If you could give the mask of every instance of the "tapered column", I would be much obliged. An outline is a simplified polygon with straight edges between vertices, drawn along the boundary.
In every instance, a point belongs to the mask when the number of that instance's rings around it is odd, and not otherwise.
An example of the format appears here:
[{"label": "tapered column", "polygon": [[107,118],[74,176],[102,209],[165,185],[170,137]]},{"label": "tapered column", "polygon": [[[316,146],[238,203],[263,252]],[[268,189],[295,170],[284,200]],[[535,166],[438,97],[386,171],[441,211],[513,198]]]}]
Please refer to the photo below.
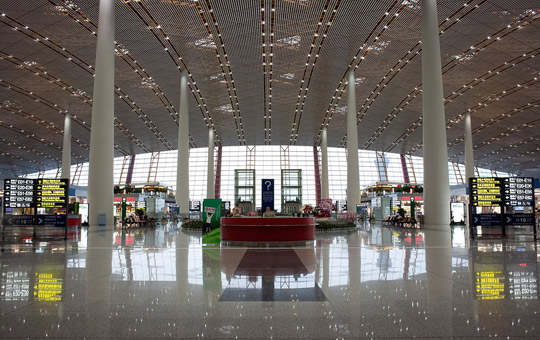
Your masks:
[{"label": "tapered column", "polygon": [[63,140],[62,161],[62,165],[61,178],[64,178],[70,180],[71,156],[71,117],[69,113],[66,113],[64,123]]},{"label": "tapered column", "polygon": [[424,170],[424,199],[425,225],[450,225],[450,205],[447,144],[446,137],[446,127],[443,97],[443,91],[437,11],[435,0],[422,0],[422,91]]},{"label": "tapered column", "polygon": [[106,225],[113,225],[113,177],[114,155],[113,151],[114,145],[114,51],[114,0],[100,0],[99,13],[99,22],[96,52],[92,114],[92,124],[90,142],[89,180],[88,190],[89,218],[90,225],[98,225],[98,215],[106,214]]},{"label": "tapered column", "polygon": [[356,211],[356,205],[360,203],[359,180],[358,144],[357,120],[356,115],[357,113],[356,108],[355,85],[354,71],[350,70],[348,74],[348,79],[347,122],[347,210],[351,212]]},{"label": "tapered column", "polygon": [[211,199],[215,198],[215,182],[214,159],[214,133],[212,128],[209,128],[208,133],[208,156],[207,179],[207,198]]},{"label": "tapered column", "polygon": [[474,162],[473,149],[472,132],[472,128],[471,117],[470,112],[466,112],[464,120],[464,135],[465,157],[465,172],[466,176],[465,183],[468,183],[468,179],[471,177],[474,177]]},{"label": "tapered column", "polygon": [[177,174],[176,203],[179,207],[179,213],[189,213],[189,125],[188,80],[188,74],[186,70],[184,70],[181,75],[180,96],[179,124],[178,135],[178,151]]},{"label": "tapered column", "polygon": [[327,130],[326,126],[322,129],[321,147],[322,169],[321,173],[322,195],[321,195],[323,199],[329,199],[329,185],[328,162],[327,138]]}]

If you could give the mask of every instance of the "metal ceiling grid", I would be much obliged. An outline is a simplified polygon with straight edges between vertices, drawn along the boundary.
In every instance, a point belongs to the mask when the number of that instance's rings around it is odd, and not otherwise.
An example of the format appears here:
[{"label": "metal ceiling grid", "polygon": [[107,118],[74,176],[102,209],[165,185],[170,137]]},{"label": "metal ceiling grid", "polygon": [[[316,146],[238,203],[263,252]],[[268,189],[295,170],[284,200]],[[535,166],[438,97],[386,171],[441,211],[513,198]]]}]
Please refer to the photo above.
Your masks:
[{"label": "metal ceiling grid", "polygon": [[[371,106],[390,82],[395,79],[407,79],[407,85],[410,81],[411,77],[404,77],[402,72],[401,77],[397,77],[398,73],[404,69],[418,54],[420,46],[419,42],[415,41],[413,46],[409,48],[404,56],[398,59],[397,63],[389,69],[369,95],[360,107],[358,114],[358,123],[360,123]],[[392,17],[375,38],[376,42],[380,37],[384,38],[387,32],[391,32],[397,25],[402,25],[406,27],[410,27],[414,25],[419,25],[418,10],[418,4],[410,6],[401,3],[401,6],[393,13],[389,10],[385,12],[385,15]],[[375,42],[366,49],[355,68],[359,67],[367,56],[369,51],[376,55],[385,53],[386,45],[379,45],[385,41],[381,39],[379,43]],[[457,10],[453,9],[447,9],[448,13],[448,18],[463,16],[468,12],[460,13],[467,8],[464,5]],[[441,26],[446,29],[454,25],[447,20],[442,22]],[[367,131],[373,128],[370,124],[370,120],[362,123],[367,125]],[[346,141],[346,135],[341,140],[340,145],[345,145]],[[402,88],[399,83],[392,84]],[[390,40],[386,40],[385,44],[390,44]],[[396,116],[392,115],[387,119],[392,119]],[[336,100],[339,101],[341,95],[339,95]],[[420,71],[415,71],[418,75]],[[410,71],[411,67],[406,68]],[[383,121],[383,129],[385,123]]]},{"label": "metal ceiling grid", "polygon": [[[116,79],[116,125],[123,133],[114,136],[118,152],[125,154],[176,148],[178,87],[181,69],[188,69],[193,98],[190,102],[191,146],[207,144],[207,126],[215,128],[216,145],[265,144],[264,123],[268,124],[266,143],[312,145],[323,125],[335,118],[329,129],[329,145],[344,145],[346,101],[345,75],[348,67],[356,67],[356,76],[359,141],[364,148],[422,154],[421,114],[420,1],[280,0],[216,1],[166,0],[116,1],[117,40]],[[448,126],[449,155],[452,160],[462,160],[462,116],[467,109],[473,110],[474,138],[478,160],[500,168],[531,169],[530,163],[538,153],[538,139],[535,135],[538,113],[538,86],[535,82],[540,66],[534,50],[540,45],[538,1],[532,0],[512,1],[498,0],[444,1],[438,0],[445,97]],[[1,18],[0,76],[0,100],[6,138],[30,147],[26,150],[9,145],[1,160],[11,164],[25,164],[21,160],[48,151],[57,156],[61,143],[58,132],[63,124],[64,110],[74,114],[74,153],[86,158],[90,123],[92,83],[91,66],[94,62],[98,3],[94,0],[53,0],[23,1],[5,0],[0,7],[7,15]],[[30,165],[44,168],[58,166],[58,161],[44,157],[41,161]],[[266,74],[263,66],[263,43],[267,44],[266,56]],[[41,141],[44,130],[52,133]],[[338,3],[331,25],[327,24]],[[261,3],[266,13],[261,18]]]},{"label": "metal ceiling grid", "polygon": [[[145,41],[159,44],[153,49],[136,54],[137,58],[148,64],[156,81],[161,82],[165,93],[177,93],[181,70],[187,70],[191,81],[188,85],[196,101],[190,100],[190,112],[197,112],[191,108],[197,108],[202,114],[205,126],[214,128],[214,135],[217,144],[221,143],[220,131],[217,131],[208,107],[215,106],[215,96],[204,97],[202,93],[210,93],[205,89],[206,83],[202,82],[197,83],[195,79],[200,79],[199,72],[206,72],[207,65],[214,65],[219,66],[212,57],[212,50],[215,45],[213,39],[207,37],[195,4],[186,2],[149,1],[145,2],[129,1],[122,4],[132,9],[130,15],[134,15],[140,19],[140,30],[144,32]],[[186,30],[188,40],[185,42],[186,34],[183,29],[176,35],[170,35],[171,27],[176,26],[178,21],[190,23],[195,28],[200,27],[198,40],[191,40],[194,30],[190,29]],[[190,115],[190,130],[202,131],[200,119],[196,119],[196,115]],[[197,135],[194,140],[202,145],[206,145],[207,135],[203,136]],[[176,78],[171,70],[171,60],[177,72]],[[194,59],[198,62],[187,63],[184,61]],[[177,130],[169,132],[174,136],[177,134]]]},{"label": "metal ceiling grid", "polygon": [[[448,87],[446,85],[446,76],[445,78],[445,85],[447,89]],[[504,33],[500,35],[508,34],[508,32],[503,32]],[[509,26],[509,30],[511,30],[514,28],[510,27]],[[441,47],[445,46],[444,45],[443,42]],[[494,40],[498,42],[500,40]],[[516,25],[517,25],[520,23],[518,22]],[[488,44],[494,43],[492,42]],[[475,53],[477,52],[473,52],[471,53]],[[444,67],[443,68],[444,70]]]},{"label": "metal ceiling grid", "polygon": [[[90,64],[71,52],[69,48],[62,46],[49,37],[48,32],[41,33],[37,31],[32,27],[27,26],[23,24],[18,20],[12,18],[8,15],[4,15],[1,22],[12,28],[17,28],[17,32],[21,33],[26,38],[30,38],[32,39],[30,44],[37,43],[48,48],[49,52],[59,54],[61,56],[57,59],[62,66],[60,67],[54,63],[49,63],[56,72],[56,69],[62,70],[66,69],[65,64],[66,62],[73,63],[78,66],[77,70],[90,75],[92,75],[93,70]],[[129,138],[134,142],[141,144],[138,141],[128,129],[123,126],[123,124],[116,120],[116,125]],[[32,63],[36,62],[38,67],[39,64],[37,56],[31,56],[29,62]],[[22,41],[18,44],[27,44],[29,40],[25,38],[25,42]],[[127,141],[126,145],[128,148],[133,144]],[[47,52],[40,51],[40,56]],[[93,78],[88,78],[91,83]],[[121,150],[121,148],[117,146],[117,150]],[[57,103],[53,105],[60,107]],[[71,73],[71,77],[74,77],[73,73]],[[74,108],[79,108],[76,104]],[[77,118],[76,113],[73,117]],[[49,99],[45,101],[51,102]],[[66,111],[65,108],[62,112]],[[71,86],[66,87],[73,88]],[[41,70],[44,72],[51,73]],[[79,77],[74,78],[79,79]],[[40,97],[42,98],[46,95]]]}]

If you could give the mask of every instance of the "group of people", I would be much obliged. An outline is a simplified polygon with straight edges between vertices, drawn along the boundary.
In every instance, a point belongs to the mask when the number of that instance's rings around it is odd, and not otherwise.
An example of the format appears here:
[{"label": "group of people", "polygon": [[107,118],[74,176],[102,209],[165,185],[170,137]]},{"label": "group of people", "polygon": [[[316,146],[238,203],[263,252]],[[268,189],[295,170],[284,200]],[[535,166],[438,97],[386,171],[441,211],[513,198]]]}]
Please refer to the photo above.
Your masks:
[{"label": "group of people", "polygon": [[156,219],[151,217],[148,217],[146,214],[142,216],[142,219],[139,215],[135,214],[135,215],[132,214],[125,218],[125,227],[128,228],[143,226],[146,226],[155,227],[156,223]]},{"label": "group of people", "polygon": [[383,223],[390,223],[390,224],[399,226],[403,227],[407,224],[410,226],[415,226],[417,222],[415,218],[414,217],[404,216],[399,215],[401,214],[396,214],[394,215],[385,217],[383,221]]}]

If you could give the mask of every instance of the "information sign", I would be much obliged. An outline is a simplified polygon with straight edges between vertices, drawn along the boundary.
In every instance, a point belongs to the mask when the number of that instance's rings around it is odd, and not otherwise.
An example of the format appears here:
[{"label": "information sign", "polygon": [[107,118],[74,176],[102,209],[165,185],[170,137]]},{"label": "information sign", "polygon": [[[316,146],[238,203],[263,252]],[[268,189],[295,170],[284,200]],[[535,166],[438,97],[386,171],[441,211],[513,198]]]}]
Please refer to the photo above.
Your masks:
[{"label": "information sign", "polygon": [[192,212],[200,212],[201,210],[201,201],[189,201],[189,211]]},{"label": "information sign", "polygon": [[531,299],[538,299],[538,284],[535,272],[526,270],[516,270],[508,272],[509,288],[509,293],[512,299],[520,300]]},{"label": "information sign", "polygon": [[534,224],[534,214],[506,214],[504,215],[505,225],[510,226],[517,225],[521,226],[532,225]]},{"label": "information sign", "polygon": [[62,300],[63,284],[63,280],[58,274],[51,272],[35,272],[34,293],[33,293],[35,301],[40,301],[53,302]]},{"label": "information sign", "polygon": [[485,213],[483,214],[472,214],[472,222],[474,226],[480,226],[484,227],[499,226],[502,224],[502,216],[501,214],[491,213]]},{"label": "information sign", "polygon": [[19,267],[15,269],[11,269],[6,265],[3,269],[0,279],[0,300],[11,301],[25,301],[29,299],[30,291],[30,281],[31,279],[29,271],[23,267]]},{"label": "information sign", "polygon": [[38,179],[36,185],[36,206],[46,208],[67,208],[68,202],[68,197],[69,184],[67,179]]},{"label": "information sign", "polygon": [[34,225],[35,223],[34,215],[10,215],[4,214],[3,221],[4,225],[16,226],[29,225]]},{"label": "information sign", "polygon": [[34,202],[35,180],[33,179],[4,179],[4,197],[5,203],[4,208],[34,208],[35,206]]},{"label": "information sign", "polygon": [[502,193],[503,179],[490,177],[488,178],[469,178],[470,196],[471,204],[474,206],[479,206],[498,207],[502,205]]},{"label": "information sign", "polygon": [[37,225],[42,225],[58,227],[63,227],[67,225],[67,217],[66,213],[61,215],[37,215]]},{"label": "information sign", "polygon": [[266,207],[270,207],[270,210],[273,211],[274,209],[274,179],[262,179],[262,187],[261,185],[262,193],[262,212],[266,212]]},{"label": "information sign", "polygon": [[505,277],[502,271],[477,271],[475,277],[476,275],[476,295],[477,299],[482,300],[487,300],[504,299],[505,295],[504,293],[505,287]]},{"label": "information sign", "polygon": [[512,177],[508,178],[504,178],[504,200],[506,206],[534,206],[534,191],[533,178],[529,177]]}]

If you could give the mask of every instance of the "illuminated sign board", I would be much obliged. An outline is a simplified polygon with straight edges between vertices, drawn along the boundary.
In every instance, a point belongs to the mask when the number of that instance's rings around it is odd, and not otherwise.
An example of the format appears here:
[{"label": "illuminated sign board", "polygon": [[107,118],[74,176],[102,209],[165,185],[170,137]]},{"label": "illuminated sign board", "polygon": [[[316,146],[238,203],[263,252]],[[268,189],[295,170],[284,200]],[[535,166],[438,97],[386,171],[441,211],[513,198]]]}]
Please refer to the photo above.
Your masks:
[{"label": "illuminated sign board", "polygon": [[28,301],[30,294],[30,278],[29,271],[21,267],[16,270],[5,270],[9,268],[5,266],[1,274],[0,281],[0,300],[9,301]]},{"label": "illuminated sign board", "polygon": [[34,301],[40,301],[53,302],[62,300],[63,280],[56,275],[50,272],[35,272],[34,291]]},{"label": "illuminated sign board", "polygon": [[504,299],[505,295],[504,293],[505,289],[505,277],[502,271],[476,271],[476,295],[477,299],[482,300],[491,300]]},{"label": "illuminated sign board", "polygon": [[5,200],[4,208],[34,208],[35,206],[34,196],[35,186],[35,180],[31,179],[4,179],[4,202]]},{"label": "illuminated sign board", "polygon": [[470,197],[471,205],[482,207],[482,206],[495,207],[501,206],[503,203],[502,186],[503,188],[503,179],[490,177],[488,178],[469,178]]},{"label": "illuminated sign board", "polygon": [[36,206],[46,208],[67,208],[68,201],[69,195],[68,190],[69,184],[67,179],[38,179],[36,185]]},{"label": "illuminated sign board", "polygon": [[[509,292],[512,299],[519,300],[538,299],[538,284],[536,274],[536,272],[532,271],[527,271],[525,266],[524,270],[516,270],[508,272],[509,276]],[[521,265],[527,265],[525,262]]]},{"label": "illuminated sign board", "polygon": [[504,200],[506,206],[534,206],[534,189],[533,178],[529,177],[513,177],[509,178],[504,178]]}]

